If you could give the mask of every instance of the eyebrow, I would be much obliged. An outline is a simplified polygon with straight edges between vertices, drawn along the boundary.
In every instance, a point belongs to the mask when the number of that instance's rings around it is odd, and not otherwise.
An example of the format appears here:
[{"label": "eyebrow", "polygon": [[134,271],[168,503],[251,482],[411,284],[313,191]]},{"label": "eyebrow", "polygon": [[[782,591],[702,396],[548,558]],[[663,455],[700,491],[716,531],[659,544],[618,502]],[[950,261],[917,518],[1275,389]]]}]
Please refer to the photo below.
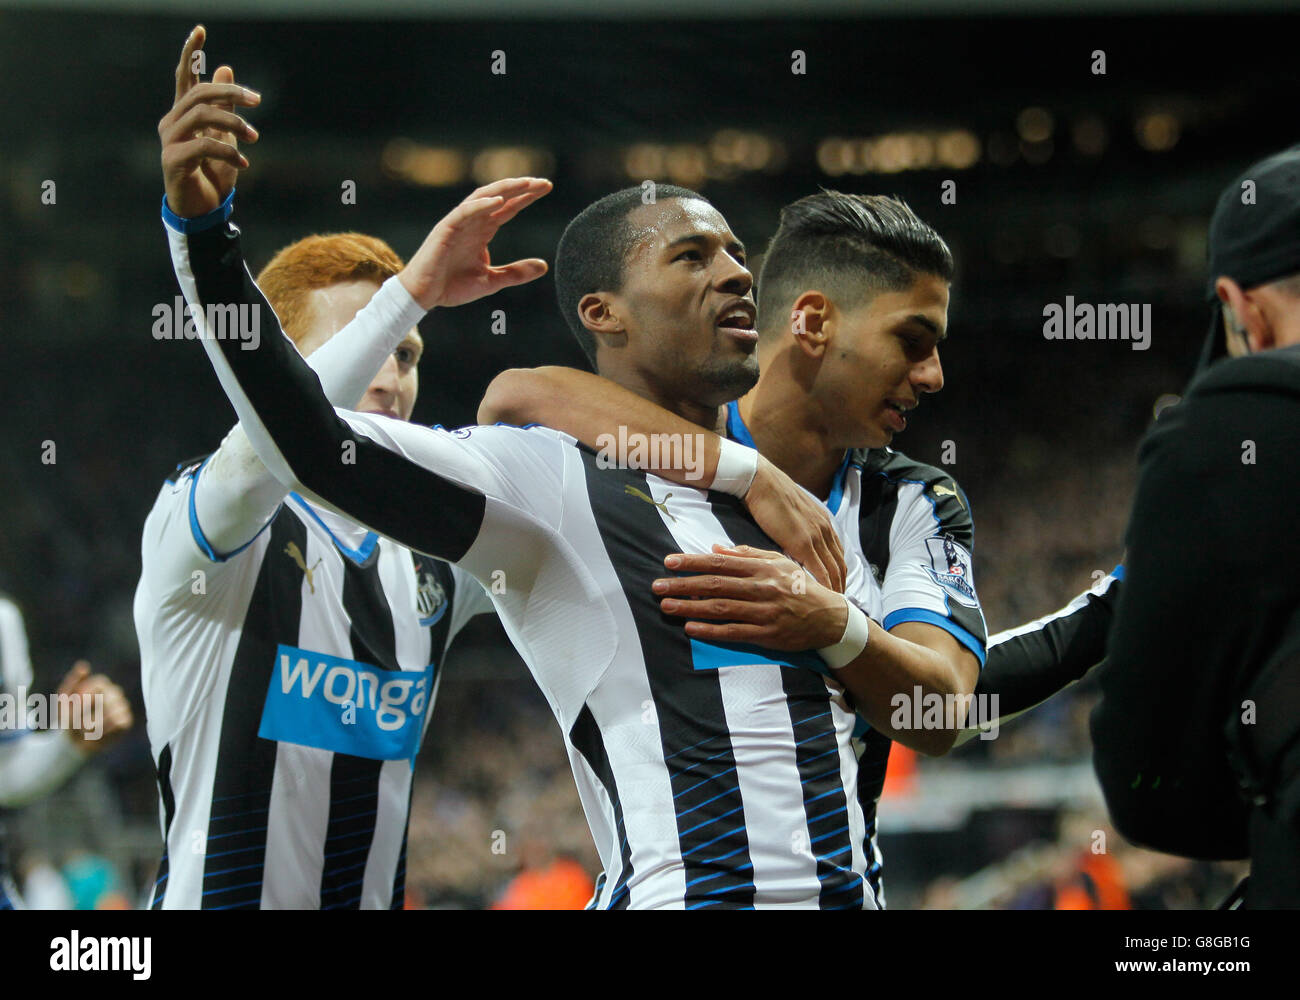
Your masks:
[{"label": "eyebrow", "polygon": [[947,331],[940,331],[938,326],[932,320],[925,316],[920,314],[914,314],[907,317],[903,320],[903,324],[914,323],[923,327],[931,333],[936,335],[941,342],[947,339]]},{"label": "eyebrow", "polygon": [[[689,243],[706,243],[715,238],[701,233],[692,233],[678,238],[670,242],[665,248],[668,252],[681,245]],[[746,247],[739,239],[732,237],[731,241],[727,243],[727,250],[732,251],[738,250],[742,255],[747,255]]]}]

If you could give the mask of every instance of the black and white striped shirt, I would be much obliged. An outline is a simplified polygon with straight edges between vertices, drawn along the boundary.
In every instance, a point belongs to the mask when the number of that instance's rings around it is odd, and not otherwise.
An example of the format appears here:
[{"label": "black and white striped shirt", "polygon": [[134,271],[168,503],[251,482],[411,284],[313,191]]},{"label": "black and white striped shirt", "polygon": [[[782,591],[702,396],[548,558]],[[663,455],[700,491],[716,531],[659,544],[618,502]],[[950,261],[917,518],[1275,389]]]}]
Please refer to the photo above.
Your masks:
[{"label": "black and white striped shirt", "polygon": [[[849,572],[845,592],[874,620],[888,630],[904,622],[922,622],[948,631],[984,665],[987,630],[972,574],[973,524],[965,496],[947,471],[915,461],[890,448],[848,451],[836,475],[826,502],[844,544]],[[867,879],[881,908],[885,903],[882,877],[883,861],[878,842],[877,808],[883,785],[892,741],[858,717],[854,741],[859,753],[858,797],[865,824],[865,852],[869,860]],[[754,442],[734,402],[728,405],[727,436],[753,448]]]},{"label": "black and white striped shirt", "polygon": [[155,908],[401,908],[413,761],[430,718],[445,649],[466,619],[491,607],[478,584],[447,564],[414,554],[292,494],[253,539],[233,554],[215,552],[197,518],[193,495],[205,465],[195,463],[165,483],[146,522],[142,547],[143,571],[134,601],[148,729],[158,775],[165,851],[152,903]]},{"label": "black and white striped shirt", "polygon": [[[692,641],[677,621],[661,614],[651,588],[669,551],[706,552],[714,542],[773,547],[731,496],[682,487],[642,472],[600,468],[594,453],[555,431],[482,426],[446,432],[332,409],[289,342],[273,330],[254,350],[219,338],[202,341],[258,453],[280,480],[324,500],[347,517],[420,550],[454,561],[488,587],[507,632],[537,679],[563,731],[576,783],[606,874],[596,902],[602,908],[876,907],[875,896],[867,885],[866,827],[857,796],[857,760],[851,741],[855,715],[815,654],[782,654]],[[200,233],[170,233],[176,273],[190,304],[262,302],[244,265],[235,228],[225,224]]]}]

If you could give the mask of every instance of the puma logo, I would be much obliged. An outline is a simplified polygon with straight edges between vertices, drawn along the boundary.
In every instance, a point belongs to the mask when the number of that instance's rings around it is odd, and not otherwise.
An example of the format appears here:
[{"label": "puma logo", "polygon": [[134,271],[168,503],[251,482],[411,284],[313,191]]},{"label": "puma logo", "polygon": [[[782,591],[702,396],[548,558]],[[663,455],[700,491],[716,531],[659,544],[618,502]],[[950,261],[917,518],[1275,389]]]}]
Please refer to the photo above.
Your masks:
[{"label": "puma logo", "polygon": [[313,572],[320,564],[323,559],[318,559],[316,564],[310,568],[306,567],[305,559],[301,551],[295,542],[289,541],[284,550],[303,572],[309,586],[310,593],[314,594]]},{"label": "puma logo", "polygon": [[932,492],[937,495],[950,495],[957,499],[960,505],[964,508],[964,503],[956,490],[942,484],[938,484],[932,487]]},{"label": "puma logo", "polygon": [[667,493],[662,502],[656,501],[651,497],[636,487],[629,485],[625,485],[625,493],[631,495],[635,496],[649,503],[657,508],[671,520],[675,523],[676,519],[668,510],[666,506],[666,501],[671,498],[672,493]]}]

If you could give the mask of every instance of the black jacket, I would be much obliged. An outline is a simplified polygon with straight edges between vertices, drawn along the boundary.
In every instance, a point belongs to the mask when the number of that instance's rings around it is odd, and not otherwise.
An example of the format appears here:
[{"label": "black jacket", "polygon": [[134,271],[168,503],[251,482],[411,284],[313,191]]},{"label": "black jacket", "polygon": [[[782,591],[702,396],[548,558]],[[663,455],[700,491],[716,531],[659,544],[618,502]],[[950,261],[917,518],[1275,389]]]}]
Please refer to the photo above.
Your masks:
[{"label": "black jacket", "polygon": [[1220,362],[1192,382],[1182,403],[1166,411],[1141,445],[1139,482],[1127,534],[1126,576],[1110,635],[1108,660],[1097,672],[1102,698],[1091,718],[1095,765],[1115,826],[1134,843],[1180,855],[1205,859],[1252,858],[1248,906],[1300,906],[1300,528],[1300,346]]}]

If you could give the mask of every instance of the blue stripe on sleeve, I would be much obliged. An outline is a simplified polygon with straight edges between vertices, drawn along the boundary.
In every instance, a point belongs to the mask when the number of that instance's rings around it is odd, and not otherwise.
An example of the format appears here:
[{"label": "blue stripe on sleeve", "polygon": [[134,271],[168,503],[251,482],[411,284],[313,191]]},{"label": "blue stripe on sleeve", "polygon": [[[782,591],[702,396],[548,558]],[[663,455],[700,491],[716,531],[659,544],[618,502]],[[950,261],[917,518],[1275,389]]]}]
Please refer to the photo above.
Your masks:
[{"label": "blue stripe on sleeve", "polygon": [[984,645],[976,637],[950,619],[929,610],[914,608],[905,608],[894,611],[886,617],[882,624],[887,631],[896,625],[906,622],[921,622],[937,626],[948,632],[975,655],[982,670],[987,657]]},{"label": "blue stripe on sleeve", "polygon": [[227,554],[218,554],[205,536],[198,521],[195,500],[195,491],[199,476],[211,457],[210,455],[194,472],[191,479],[188,501],[188,510],[191,533],[198,548],[211,562],[222,563],[243,551],[256,540],[274,519],[274,515],[244,544]]}]

